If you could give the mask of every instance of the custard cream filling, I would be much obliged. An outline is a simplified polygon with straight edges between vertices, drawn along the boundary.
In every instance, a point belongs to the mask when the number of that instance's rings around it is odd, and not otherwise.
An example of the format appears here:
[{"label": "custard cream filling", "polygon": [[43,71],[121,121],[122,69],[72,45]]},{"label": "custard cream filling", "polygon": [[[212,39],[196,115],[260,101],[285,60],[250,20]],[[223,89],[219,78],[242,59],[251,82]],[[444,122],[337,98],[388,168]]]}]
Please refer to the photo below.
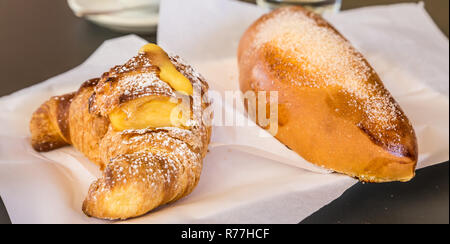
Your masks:
[{"label": "custard cream filling", "polygon": [[[116,131],[133,130],[137,130],[149,128],[171,127],[188,128],[188,122],[191,118],[191,113],[190,104],[183,104],[178,99],[167,97],[150,96],[136,99],[128,102],[122,105],[109,114],[111,124]],[[193,95],[193,87],[189,79],[179,72],[171,61],[167,53],[157,45],[153,44],[147,44],[141,48],[140,53],[146,54],[154,65],[158,67],[160,71],[159,75],[160,79],[170,85],[174,90],[186,95]]]}]

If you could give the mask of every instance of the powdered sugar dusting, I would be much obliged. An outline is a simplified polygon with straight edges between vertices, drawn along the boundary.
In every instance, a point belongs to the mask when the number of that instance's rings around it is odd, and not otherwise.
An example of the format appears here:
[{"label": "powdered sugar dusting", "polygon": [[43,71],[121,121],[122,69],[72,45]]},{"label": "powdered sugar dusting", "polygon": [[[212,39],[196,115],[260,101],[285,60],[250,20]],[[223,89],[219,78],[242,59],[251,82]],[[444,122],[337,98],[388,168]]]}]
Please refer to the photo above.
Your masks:
[{"label": "powdered sugar dusting", "polygon": [[126,63],[123,65],[117,66],[112,69],[113,73],[118,74],[129,73],[127,72],[133,71],[137,69],[152,67],[152,64],[150,60],[145,55],[141,54],[132,58]]},{"label": "powdered sugar dusting", "polygon": [[168,136],[167,132],[163,131],[153,131],[152,133],[138,134],[125,134],[121,135],[123,152],[120,153],[110,161],[107,168],[108,172],[105,177],[109,176],[113,178],[105,180],[111,184],[119,183],[126,183],[125,181],[133,181],[153,183],[153,187],[162,187],[161,183],[173,183],[171,186],[177,188],[177,178],[181,169],[185,170],[189,169],[193,173],[199,173],[202,167],[201,159],[201,155],[190,148],[183,138],[175,138]]},{"label": "powdered sugar dusting", "polygon": [[135,98],[142,96],[148,96],[149,93],[153,95],[157,94],[175,96],[175,95],[172,89],[167,83],[163,81],[154,73],[149,72],[147,73],[140,73],[124,76],[121,80],[117,88],[122,91],[124,96],[131,96]]},{"label": "powdered sugar dusting", "polygon": [[381,84],[369,81],[376,75],[364,59],[362,55],[353,48],[351,44],[336,32],[324,21],[315,17],[309,13],[300,11],[294,11],[290,9],[285,9],[278,12],[276,17],[269,18],[259,25],[256,34],[254,48],[248,52],[254,52],[260,50],[265,50],[271,67],[276,70],[278,77],[282,80],[290,82],[296,86],[303,86],[315,88],[329,87],[336,87],[354,99],[348,102],[366,114],[369,121],[374,121],[379,128],[374,129],[391,130],[395,128],[399,113],[398,105],[390,99],[390,96]]}]

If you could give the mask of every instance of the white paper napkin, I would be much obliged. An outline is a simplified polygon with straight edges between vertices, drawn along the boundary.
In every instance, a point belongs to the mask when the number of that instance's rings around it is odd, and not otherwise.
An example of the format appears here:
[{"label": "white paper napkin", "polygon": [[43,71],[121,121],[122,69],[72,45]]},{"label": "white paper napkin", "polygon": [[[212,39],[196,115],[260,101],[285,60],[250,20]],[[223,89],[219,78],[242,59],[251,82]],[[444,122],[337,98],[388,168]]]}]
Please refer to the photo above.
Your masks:
[{"label": "white paper napkin", "polygon": [[[131,220],[126,223],[297,223],[341,195],[347,189],[355,183],[354,179],[338,174],[328,174],[311,165],[270,137],[263,138],[252,136],[261,132],[257,126],[247,128],[216,127],[210,152],[205,159],[203,172],[199,185],[191,195],[177,202],[160,208],[156,211],[140,218]],[[70,147],[43,154],[35,153],[29,145],[28,123],[32,112],[50,96],[76,90],[83,81],[100,75],[114,65],[123,63],[135,54],[146,41],[134,36],[128,36],[106,42],[81,66],[38,85],[23,90],[0,99],[0,192],[13,223],[103,223],[103,221],[86,217],[81,211],[81,205],[90,184],[99,174],[98,169],[83,156]],[[448,39],[442,35],[426,13],[422,5],[404,4],[355,10],[328,17],[331,22],[362,51],[381,76],[387,86],[410,118],[416,130],[420,148],[420,168],[448,160],[449,120],[448,92],[449,74]],[[208,80],[213,90],[220,91],[237,88],[236,49],[241,33],[264,12],[255,6],[227,0],[165,0],[162,4],[158,43],[169,51],[180,55],[196,66]],[[222,110],[229,111],[229,104],[223,103]]]}]

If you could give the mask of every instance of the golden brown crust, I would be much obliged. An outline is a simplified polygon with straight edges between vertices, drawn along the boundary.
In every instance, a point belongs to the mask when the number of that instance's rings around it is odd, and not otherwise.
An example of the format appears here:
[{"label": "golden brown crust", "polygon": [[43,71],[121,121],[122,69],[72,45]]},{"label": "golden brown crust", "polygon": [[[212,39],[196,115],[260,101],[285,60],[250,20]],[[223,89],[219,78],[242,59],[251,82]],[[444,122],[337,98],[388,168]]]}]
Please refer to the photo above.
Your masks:
[{"label": "golden brown crust", "polygon": [[32,133],[31,143],[34,149],[40,152],[45,152],[59,148],[70,144],[70,137],[68,119],[69,108],[72,100],[76,93],[71,93],[65,95],[53,97],[46,102],[32,115],[32,119],[30,125],[30,130],[38,133]]},{"label": "golden brown crust", "polygon": [[61,137],[59,130],[55,126],[51,119],[48,117],[51,112],[51,107],[55,105],[49,103],[50,101],[43,105],[33,114],[30,126],[30,131],[40,131],[32,134],[31,141],[32,146],[36,151],[41,152],[45,152],[59,148],[69,144]]},{"label": "golden brown crust", "polygon": [[[115,67],[98,79],[93,79],[84,83],[77,92],[71,95],[70,99],[52,99],[40,107],[33,116],[30,125],[33,147],[39,151],[48,151],[70,143],[103,170],[103,176],[91,185],[86,199],[83,204],[83,211],[89,216],[106,219],[125,219],[140,216],[159,206],[179,199],[189,194],[198,183],[202,167],[202,161],[206,154],[211,134],[211,126],[203,118],[203,112],[210,103],[202,98],[198,107],[191,103],[192,110],[200,109],[200,118],[193,118],[188,129],[172,127],[137,130],[115,131],[108,117],[109,113],[126,102],[142,97],[151,96],[176,96],[176,92],[166,83],[160,80],[158,67],[152,65],[152,60],[144,54],[140,54],[123,65]],[[208,90],[205,80],[189,66],[185,64],[177,57],[171,57],[171,60],[178,70],[189,79],[192,84],[202,94],[206,94]]]},{"label": "golden brown crust", "polygon": [[109,128],[109,119],[92,113],[89,110],[89,100],[92,95],[94,90],[94,86],[86,86],[86,82],[77,93],[76,97],[74,98],[70,107],[70,115],[68,119],[70,125],[70,132],[72,136],[72,145],[83,154],[102,169],[104,169],[107,162],[103,161],[100,156],[99,144]]},{"label": "golden brown crust", "polygon": [[408,119],[397,103],[383,85],[379,77],[370,65],[358,51],[328,23],[320,17],[299,7],[290,7],[277,10],[264,16],[254,23],[243,36],[239,48],[240,85],[243,91],[279,91],[279,128],[276,138],[310,162],[369,182],[406,181],[413,177],[418,155],[417,143],[414,131]]}]

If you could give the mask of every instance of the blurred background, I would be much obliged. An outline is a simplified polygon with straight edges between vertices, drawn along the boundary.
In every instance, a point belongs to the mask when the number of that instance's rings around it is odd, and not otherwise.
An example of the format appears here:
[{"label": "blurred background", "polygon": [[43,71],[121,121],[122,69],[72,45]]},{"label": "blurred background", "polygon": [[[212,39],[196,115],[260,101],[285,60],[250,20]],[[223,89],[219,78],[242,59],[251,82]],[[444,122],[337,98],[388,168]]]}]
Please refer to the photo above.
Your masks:
[{"label": "blurred background", "polygon": [[[149,41],[156,41],[157,14],[153,5],[141,7],[142,2],[158,2],[158,0],[100,0],[99,2],[110,1],[122,3],[129,2],[136,8],[127,12],[110,14],[114,17],[106,15],[87,15],[83,18],[77,17],[74,13],[75,3],[81,6],[89,6],[99,0],[41,0],[37,1],[21,0],[0,0],[0,7],[0,72],[3,78],[0,96],[5,95],[44,80],[68,70],[80,64],[105,40],[121,36],[128,32],[137,33]],[[448,36],[449,30],[449,0],[424,0],[425,7],[442,31]],[[405,2],[419,2],[408,0],[343,0],[341,9],[344,10],[367,6]],[[102,9],[102,4],[94,5],[93,9]],[[256,0],[242,0],[246,2],[256,3]],[[110,7],[106,10],[114,12],[114,8]],[[279,0],[262,0],[266,1],[281,1]],[[115,6],[117,11],[121,6]],[[72,3],[70,8],[68,3]]]},{"label": "blurred background", "polygon": [[[38,83],[69,70],[80,64],[106,40],[132,33],[136,33],[150,42],[155,42],[158,19],[158,0],[43,0],[36,1],[24,0],[0,0],[0,74],[2,74],[0,96],[3,96]],[[358,184],[346,192],[342,197],[304,221],[304,223],[417,223],[448,223],[449,216],[448,187],[448,163],[446,163],[418,171],[418,178],[406,184],[395,183],[375,185]],[[368,6],[412,2],[420,2],[411,0],[341,0],[300,0],[300,1],[319,12],[334,12]],[[449,35],[449,0],[422,0],[427,11],[445,35]],[[269,8],[280,6],[283,0],[258,0],[260,7]],[[8,215],[0,200],[0,223],[9,223]],[[371,210],[358,207],[360,202],[365,202],[366,206],[372,206]],[[255,4],[257,0],[241,0]],[[105,5],[109,1],[115,3]]]},{"label": "blurred background", "polygon": [[[150,1],[150,3],[159,2],[158,0],[71,0],[41,0],[37,1],[21,0],[0,0],[0,9],[0,69],[3,79],[15,82],[2,82],[1,96],[29,86],[75,67],[81,63],[105,40],[121,36],[128,32],[137,33],[149,41],[156,42],[156,35],[157,15],[152,4],[140,8],[140,4]],[[91,6],[93,2],[102,2],[109,1],[122,3],[131,1],[136,8],[124,13],[111,13],[112,16],[96,14],[82,18],[76,16],[73,11],[75,3],[80,6],[90,6],[95,10],[105,8],[100,4]],[[425,7],[442,31],[448,36],[449,30],[449,0],[424,0]],[[390,4],[402,2],[419,2],[408,0],[343,0],[341,9],[345,10],[355,8],[383,4]],[[256,3],[256,0],[242,0],[246,2]],[[114,8],[109,7],[106,11],[114,12]],[[281,1],[279,0],[262,0],[266,1]],[[115,6],[117,11],[121,6]],[[33,58],[29,56],[39,57],[41,58]]]}]

